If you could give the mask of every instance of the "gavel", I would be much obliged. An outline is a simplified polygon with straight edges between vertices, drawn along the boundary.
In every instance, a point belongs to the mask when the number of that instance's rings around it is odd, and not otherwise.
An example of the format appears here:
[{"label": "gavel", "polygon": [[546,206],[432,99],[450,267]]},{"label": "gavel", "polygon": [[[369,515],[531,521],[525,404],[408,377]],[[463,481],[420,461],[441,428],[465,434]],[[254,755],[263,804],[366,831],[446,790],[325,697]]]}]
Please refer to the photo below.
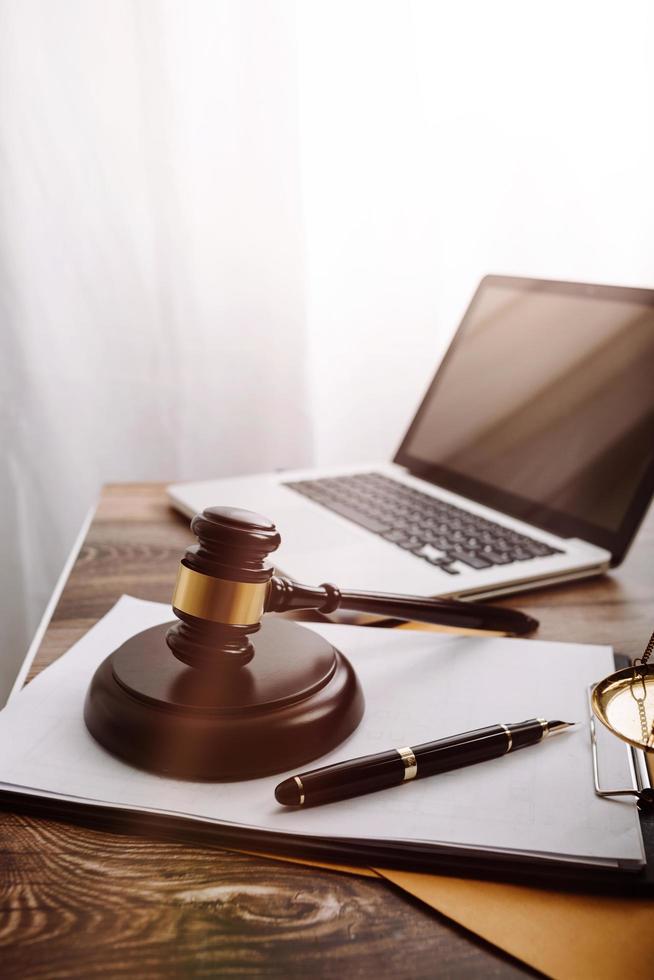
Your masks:
[{"label": "gavel", "polygon": [[268,560],[282,540],[274,524],[265,517],[239,508],[213,507],[194,517],[191,526],[198,539],[183,555],[171,604],[178,621],[149,628],[128,639],[101,664],[93,676],[85,701],[84,718],[89,731],[108,751],[135,766],[158,773],[189,779],[216,780],[244,779],[285,771],[324,755],[351,734],[364,714],[364,696],[357,676],[348,659],[318,632],[269,613],[311,608],[326,614],[345,609],[447,625],[523,634],[536,628],[538,622],[516,611],[458,601],[338,589],[335,585],[305,586],[276,574]]},{"label": "gavel", "polygon": [[211,507],[192,519],[191,527],[200,542],[188,548],[181,562],[172,602],[173,612],[182,621],[169,630],[166,641],[176,658],[194,667],[210,669],[229,664],[246,664],[255,653],[248,636],[259,630],[263,613],[281,613],[296,610],[315,610],[326,615],[342,609],[434,624],[523,635],[536,629],[538,621],[516,610],[458,601],[363,591],[343,590],[327,582],[316,587],[303,585],[274,573],[266,558],[280,546],[281,538],[274,524],[266,518],[252,512],[230,507]]}]

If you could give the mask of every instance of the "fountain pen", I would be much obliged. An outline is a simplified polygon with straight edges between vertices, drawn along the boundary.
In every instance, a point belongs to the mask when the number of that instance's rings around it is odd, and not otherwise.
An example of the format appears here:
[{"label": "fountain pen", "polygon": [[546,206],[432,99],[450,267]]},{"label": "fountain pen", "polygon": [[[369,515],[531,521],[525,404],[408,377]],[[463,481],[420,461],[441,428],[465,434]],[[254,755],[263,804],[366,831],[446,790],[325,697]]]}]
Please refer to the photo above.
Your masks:
[{"label": "fountain pen", "polygon": [[284,779],[275,789],[276,801],[285,806],[316,805],[345,799],[390,787],[418,778],[429,776],[496,758],[515,750],[539,743],[545,738],[571,727],[574,723],[536,718],[514,724],[498,724],[411,747],[397,748],[324,767]]}]

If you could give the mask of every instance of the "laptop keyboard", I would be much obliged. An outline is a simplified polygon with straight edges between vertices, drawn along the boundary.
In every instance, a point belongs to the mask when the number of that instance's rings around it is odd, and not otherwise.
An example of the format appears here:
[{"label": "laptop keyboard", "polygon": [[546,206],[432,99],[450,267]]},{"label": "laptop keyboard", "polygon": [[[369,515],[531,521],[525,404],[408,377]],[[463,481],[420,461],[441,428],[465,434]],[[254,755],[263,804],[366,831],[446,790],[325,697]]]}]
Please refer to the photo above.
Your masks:
[{"label": "laptop keyboard", "polygon": [[287,482],[283,485],[293,490],[453,575],[459,574],[453,563],[460,562],[474,569],[484,569],[556,554],[562,551],[458,507],[407,486],[384,475],[372,472],[346,476]]}]

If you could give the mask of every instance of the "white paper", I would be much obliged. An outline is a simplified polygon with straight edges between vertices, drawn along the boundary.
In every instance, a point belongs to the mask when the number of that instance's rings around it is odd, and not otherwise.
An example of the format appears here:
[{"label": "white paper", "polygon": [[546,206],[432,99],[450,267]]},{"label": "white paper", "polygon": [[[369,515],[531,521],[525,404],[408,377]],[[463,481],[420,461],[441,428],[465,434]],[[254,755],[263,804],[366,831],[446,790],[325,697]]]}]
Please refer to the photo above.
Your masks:
[{"label": "white paper", "polygon": [[[367,703],[359,729],[334,751],[307,766],[304,770],[397,746],[415,744],[491,724],[545,717],[581,722],[578,728],[499,759],[361,797],[306,810],[285,810],[274,801],[273,788],[289,773],[229,784],[180,781],[144,773],[112,757],[87,733],[82,716],[85,693],[97,665],[132,634],[171,619],[170,607],[125,596],[72,649],[30,683],[0,714],[0,785],[142,811],[159,811],[275,832],[395,842],[403,841],[542,856],[602,864],[643,864],[644,854],[637,811],[631,802],[598,799],[593,790],[587,715],[587,687],[614,669],[612,651],[606,647],[512,639],[462,637],[334,625],[312,626],[349,657],[359,676]],[[625,746],[610,736],[602,739],[602,780],[618,786],[631,785]]]}]

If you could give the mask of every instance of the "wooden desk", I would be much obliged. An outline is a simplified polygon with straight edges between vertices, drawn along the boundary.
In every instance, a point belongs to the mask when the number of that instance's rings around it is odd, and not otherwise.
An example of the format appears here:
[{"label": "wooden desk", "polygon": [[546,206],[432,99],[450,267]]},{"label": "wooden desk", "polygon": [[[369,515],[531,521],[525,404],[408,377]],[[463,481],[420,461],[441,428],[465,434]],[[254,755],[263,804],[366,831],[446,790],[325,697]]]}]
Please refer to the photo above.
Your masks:
[{"label": "wooden desk", "polygon": [[[280,976],[505,977],[534,975],[531,970],[377,879],[313,869],[206,847],[166,843],[81,828],[73,824],[6,813],[0,813],[0,974],[5,978],[148,976]],[[162,486],[153,484],[113,485],[104,490],[96,515],[31,669],[30,678],[68,649],[124,593],[168,603],[180,555],[192,538],[187,521],[167,506]],[[541,620],[538,638],[607,643],[631,657],[640,653],[653,624],[654,514],[650,516],[624,568],[609,577],[553,589],[534,591],[508,600]]]}]

